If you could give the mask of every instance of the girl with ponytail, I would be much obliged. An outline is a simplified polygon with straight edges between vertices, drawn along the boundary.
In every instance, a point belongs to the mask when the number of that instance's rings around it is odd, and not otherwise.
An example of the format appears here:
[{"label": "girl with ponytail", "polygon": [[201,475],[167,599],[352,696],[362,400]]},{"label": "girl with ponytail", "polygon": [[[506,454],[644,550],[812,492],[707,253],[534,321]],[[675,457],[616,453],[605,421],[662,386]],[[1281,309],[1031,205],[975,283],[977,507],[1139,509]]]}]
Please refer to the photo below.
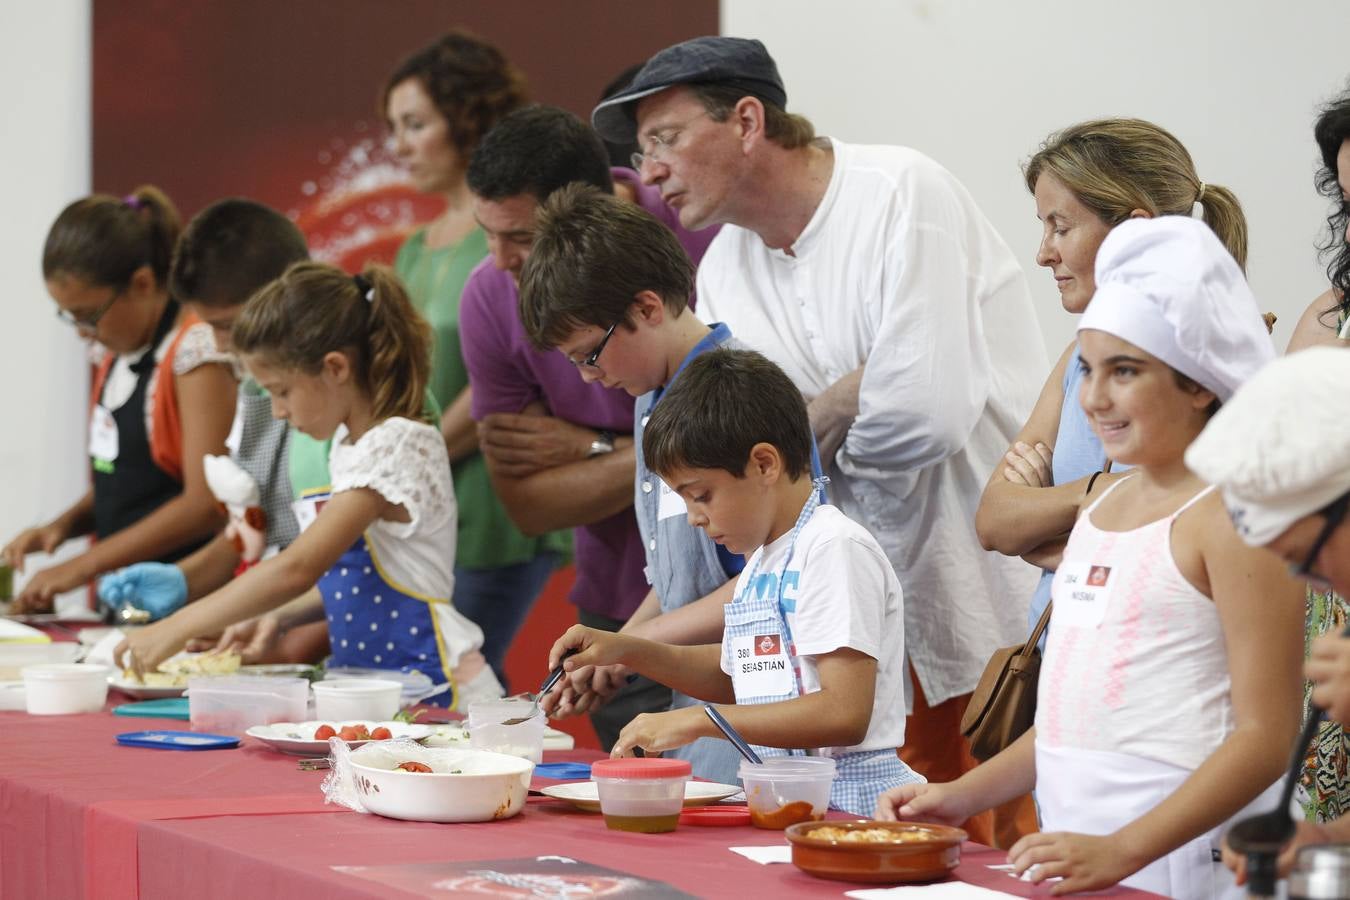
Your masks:
[{"label": "girl with ponytail", "polygon": [[96,194],[71,203],[59,215],[47,234],[42,261],[43,276],[59,317],[92,344],[96,369],[88,413],[91,489],[74,505],[50,522],[24,531],[0,551],[0,560],[21,571],[28,553],[52,552],[69,539],[91,534],[98,539],[87,552],[33,575],[16,598],[16,611],[50,610],[54,596],[77,587],[112,569],[143,561],[171,562],[189,554],[225,522],[205,481],[202,459],[205,454],[223,454],[235,409],[235,384],[228,358],[217,353],[211,330],[170,296],[167,273],[181,227],[178,213],[167,197],[155,187],[143,186],[124,197]]},{"label": "girl with ponytail", "polygon": [[253,296],[232,328],[232,342],[247,370],[272,397],[273,414],[314,439],[333,441],[330,457],[331,494],[316,505],[320,512],[289,547],[167,619],[133,633],[115,652],[136,672],[152,670],[196,635],[212,634],[233,623],[263,614],[254,634],[278,637],[295,624],[327,618],[332,654],[330,665],[419,671],[451,689],[431,701],[464,708],[472,700],[501,696],[501,686],[482,654],[483,632],[452,606],[457,508],[444,439],[422,413],[430,363],[430,331],[394,274],[375,266],[354,277],[324,263],[300,262]]}]

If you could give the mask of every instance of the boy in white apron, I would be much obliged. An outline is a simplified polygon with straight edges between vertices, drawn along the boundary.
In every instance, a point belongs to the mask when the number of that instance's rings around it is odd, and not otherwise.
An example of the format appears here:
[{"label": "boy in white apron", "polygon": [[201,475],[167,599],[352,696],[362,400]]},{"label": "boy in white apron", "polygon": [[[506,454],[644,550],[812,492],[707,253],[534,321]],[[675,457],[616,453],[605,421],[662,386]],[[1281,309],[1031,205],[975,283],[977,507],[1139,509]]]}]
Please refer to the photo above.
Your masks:
[{"label": "boy in white apron", "polygon": [[[569,672],[588,665],[621,664],[700,700],[719,704],[719,711],[764,756],[814,754],[834,757],[837,766],[830,806],[857,814],[868,813],[880,791],[922,779],[901,762],[894,751],[903,744],[903,604],[900,586],[881,548],[866,530],[820,500],[819,479],[810,478],[812,438],[804,400],[784,373],[765,358],[751,351],[715,349],[690,360],[648,420],[642,437],[645,462],[685,501],[689,523],[703,529],[717,544],[750,556],[726,607],[722,644],[677,646],[575,626],[551,650],[552,666],[571,648],[580,651],[564,663]],[[663,751],[721,734],[698,705],[637,717],[621,733],[613,755]]]}]

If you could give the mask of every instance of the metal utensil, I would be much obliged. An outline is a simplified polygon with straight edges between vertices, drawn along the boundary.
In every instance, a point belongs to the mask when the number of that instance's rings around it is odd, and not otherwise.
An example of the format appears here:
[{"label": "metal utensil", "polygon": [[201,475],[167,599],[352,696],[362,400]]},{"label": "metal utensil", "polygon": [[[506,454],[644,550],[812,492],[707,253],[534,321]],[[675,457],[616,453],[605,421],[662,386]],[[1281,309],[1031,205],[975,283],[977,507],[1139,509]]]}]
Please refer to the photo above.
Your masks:
[{"label": "metal utensil", "polygon": [[518,725],[530,721],[539,713],[539,703],[541,698],[550,692],[564,673],[563,662],[568,658],[577,653],[578,649],[574,648],[566,651],[558,663],[550,673],[541,686],[540,691],[531,697],[531,712],[525,716],[515,717],[505,720],[501,724],[505,726]]},{"label": "metal utensil", "polygon": [[[1282,848],[1295,835],[1296,825],[1289,812],[1290,800],[1304,763],[1306,751],[1325,718],[1325,711],[1314,707],[1311,711],[1297,743],[1294,747],[1289,771],[1284,782],[1278,803],[1271,811],[1246,818],[1234,824],[1227,833],[1227,840],[1232,849],[1246,856],[1249,896],[1274,896],[1277,877],[1277,858]],[[1350,637],[1350,625],[1341,632],[1341,637]]]},{"label": "metal utensil", "polygon": [[300,759],[297,763],[297,767],[303,771],[312,771],[330,768],[330,760],[325,756],[320,758],[312,758]]},{"label": "metal utensil", "polygon": [[746,760],[756,765],[762,765],[763,761],[727,720],[711,705],[706,705],[702,708],[711,720],[742,755]]}]

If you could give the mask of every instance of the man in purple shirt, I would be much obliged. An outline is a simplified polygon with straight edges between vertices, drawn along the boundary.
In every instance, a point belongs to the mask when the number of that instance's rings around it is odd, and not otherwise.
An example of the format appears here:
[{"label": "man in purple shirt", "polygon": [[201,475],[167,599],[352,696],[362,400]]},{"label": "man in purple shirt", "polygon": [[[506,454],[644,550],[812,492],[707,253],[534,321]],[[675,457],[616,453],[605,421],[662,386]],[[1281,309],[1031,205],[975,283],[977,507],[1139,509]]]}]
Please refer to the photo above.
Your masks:
[{"label": "man in purple shirt", "polygon": [[[486,233],[491,255],[473,271],[462,293],[460,316],[461,345],[471,384],[471,414],[479,423],[479,437],[493,486],[515,524],[528,535],[574,527],[576,580],[570,595],[583,624],[616,631],[643,600],[649,588],[644,572],[645,555],[632,507],[635,464],[633,446],[633,397],[582,381],[564,354],[534,350],[519,319],[517,279],[532,244],[537,207],[555,190],[577,180],[637,202],[672,228],[695,264],[701,258],[717,229],[694,234],[681,228],[674,212],[629,169],[609,169],[604,145],[587,124],[562,109],[534,105],[506,116],[481,142],[466,172],[477,218]],[[625,723],[638,713],[668,708],[671,694],[665,688],[640,678],[590,715],[602,744],[608,749]]]}]

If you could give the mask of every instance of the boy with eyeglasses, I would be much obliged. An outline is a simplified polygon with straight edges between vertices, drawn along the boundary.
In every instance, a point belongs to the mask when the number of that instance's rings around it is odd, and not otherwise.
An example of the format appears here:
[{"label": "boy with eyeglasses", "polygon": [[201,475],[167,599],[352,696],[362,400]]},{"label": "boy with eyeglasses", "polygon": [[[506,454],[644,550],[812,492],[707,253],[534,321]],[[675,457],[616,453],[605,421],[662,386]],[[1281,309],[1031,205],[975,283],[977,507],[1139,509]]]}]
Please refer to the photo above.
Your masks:
[{"label": "boy with eyeglasses", "polygon": [[[544,351],[558,350],[575,365],[583,382],[621,390],[637,398],[634,411],[634,506],[645,552],[645,574],[650,590],[620,632],[675,644],[696,644],[720,640],[723,608],[745,558],[716,543],[687,521],[686,503],[646,466],[641,446],[643,428],[653,409],[687,364],[708,350],[739,346],[725,325],[708,326],[696,318],[688,304],[693,288],[693,265],[673,233],[642,208],[578,183],[555,192],[538,211],[533,249],[521,275],[520,318],[531,341]],[[631,671],[620,665],[574,671],[563,693],[551,696],[545,707],[560,717],[596,707],[622,687]],[[735,783],[740,757],[726,741],[701,739],[671,753],[692,763],[696,775],[719,783]],[[698,701],[675,691],[670,708],[686,708]]]},{"label": "boy with eyeglasses", "polygon": [[[528,535],[573,527],[576,580],[569,594],[583,623],[614,630],[622,626],[646,595],[643,546],[632,510],[632,398],[578,381],[565,358],[532,347],[519,318],[517,278],[532,251],[538,207],[556,190],[578,180],[636,203],[676,229],[679,223],[656,191],[641,185],[631,170],[609,168],[606,150],[595,132],[573,114],[554,107],[530,106],[506,115],[482,140],[471,161],[466,175],[477,221],[487,234],[490,256],[469,276],[460,301],[461,348],[472,386],[471,415],[479,424],[479,439],[494,490],[517,526]],[[641,679],[590,716],[602,746],[608,747],[634,713],[668,706],[669,692]],[[678,230],[675,236],[697,262],[712,235]]]}]

